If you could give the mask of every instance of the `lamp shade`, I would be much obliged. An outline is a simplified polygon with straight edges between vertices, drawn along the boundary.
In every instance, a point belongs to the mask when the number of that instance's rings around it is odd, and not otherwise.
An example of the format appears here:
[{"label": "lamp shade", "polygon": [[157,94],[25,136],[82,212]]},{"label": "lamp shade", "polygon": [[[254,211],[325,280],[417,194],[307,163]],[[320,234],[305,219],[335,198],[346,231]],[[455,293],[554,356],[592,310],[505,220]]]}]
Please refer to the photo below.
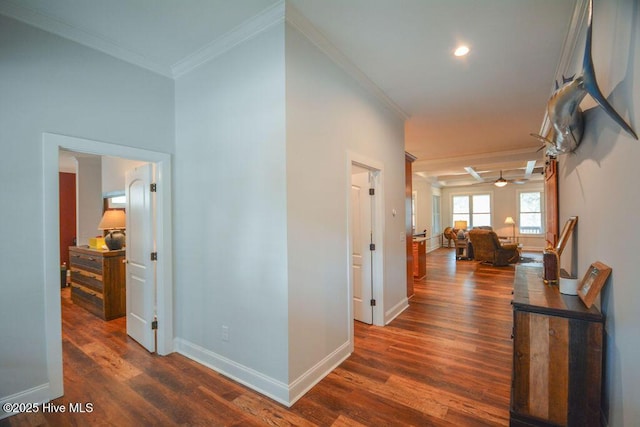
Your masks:
[{"label": "lamp shade", "polygon": [[454,222],[454,228],[460,230],[465,230],[467,227],[467,221],[461,220]]},{"label": "lamp shade", "polygon": [[505,222],[503,223],[510,225],[515,225],[515,221],[514,220],[512,217],[508,216],[505,220]]},{"label": "lamp shade", "polygon": [[101,230],[126,229],[126,218],[124,210],[106,210],[97,228]]}]

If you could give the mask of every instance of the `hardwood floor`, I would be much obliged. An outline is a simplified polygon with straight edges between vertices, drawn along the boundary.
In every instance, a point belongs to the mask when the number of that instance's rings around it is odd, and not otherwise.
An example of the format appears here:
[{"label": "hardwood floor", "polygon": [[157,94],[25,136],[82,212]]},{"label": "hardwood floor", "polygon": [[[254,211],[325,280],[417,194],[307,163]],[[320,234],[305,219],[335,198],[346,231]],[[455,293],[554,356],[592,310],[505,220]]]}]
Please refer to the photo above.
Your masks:
[{"label": "hardwood floor", "polygon": [[[127,425],[324,426],[481,426],[508,425],[511,364],[511,290],[514,266],[496,268],[469,261],[455,261],[453,249],[442,248],[427,255],[427,278],[415,284],[415,294],[408,309],[386,327],[368,326],[355,322],[355,353],[310,391],[291,408],[287,408],[178,354],[162,357],[151,355],[125,335],[124,319],[105,322],[71,303],[67,289],[63,292],[63,342],[65,395],[51,403],[66,406],[66,413],[21,414],[0,421],[0,426]],[[92,403],[92,412],[69,413],[69,403]]]}]

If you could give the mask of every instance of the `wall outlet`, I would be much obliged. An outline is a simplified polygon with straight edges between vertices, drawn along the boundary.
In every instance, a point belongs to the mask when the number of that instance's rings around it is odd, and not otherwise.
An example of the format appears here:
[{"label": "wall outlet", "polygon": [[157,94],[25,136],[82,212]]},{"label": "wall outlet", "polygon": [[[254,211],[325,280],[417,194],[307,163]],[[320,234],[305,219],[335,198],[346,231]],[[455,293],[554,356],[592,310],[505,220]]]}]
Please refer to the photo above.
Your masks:
[{"label": "wall outlet", "polygon": [[227,325],[223,325],[221,328],[221,335],[222,341],[229,341],[229,328]]}]

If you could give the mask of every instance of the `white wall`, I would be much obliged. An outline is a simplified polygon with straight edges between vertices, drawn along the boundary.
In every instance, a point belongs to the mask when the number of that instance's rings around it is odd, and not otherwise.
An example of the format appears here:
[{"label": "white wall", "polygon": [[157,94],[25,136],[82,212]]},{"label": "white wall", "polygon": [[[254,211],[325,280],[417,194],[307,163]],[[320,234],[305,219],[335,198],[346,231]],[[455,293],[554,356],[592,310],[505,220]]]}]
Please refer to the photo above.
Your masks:
[{"label": "white wall", "polygon": [[416,233],[422,233],[426,228],[427,232],[427,251],[431,251],[441,246],[441,231],[445,228],[441,226],[440,233],[433,229],[433,196],[442,194],[440,189],[433,187],[431,182],[414,174],[412,182],[412,189],[417,195],[416,218]]},{"label": "white wall", "polygon": [[[452,226],[452,196],[458,194],[467,194],[488,193],[492,195],[492,217],[491,219],[493,228],[499,236],[510,237],[513,233],[512,226],[504,224],[506,217],[510,216],[518,222],[518,192],[523,191],[544,191],[544,184],[541,182],[518,185],[513,183],[501,188],[497,187],[492,184],[486,184],[463,187],[458,187],[444,188],[442,191],[442,217],[443,227]],[[519,234],[517,224],[516,226],[516,236],[519,243],[522,243],[525,250],[532,250],[539,251],[544,250],[545,245],[544,236],[540,236],[536,237]]]},{"label": "white wall", "polygon": [[98,230],[98,226],[101,220],[103,212],[102,183],[102,171],[101,158],[97,156],[86,157],[80,156],[76,158],[77,163],[76,186],[76,223],[77,245],[89,245],[89,239],[97,236],[101,236],[102,232]]},{"label": "white wall", "polygon": [[[285,57],[284,24],[275,26],[176,80],[176,105],[175,208],[176,334],[179,351],[243,381],[281,401],[286,400],[288,380],[287,291],[287,249],[285,119]],[[222,341],[222,326],[229,327],[229,341]]]},{"label": "white wall", "polygon": [[287,24],[286,36],[287,110],[287,200],[289,291],[289,381],[296,381],[308,370],[347,343],[351,319],[347,319],[349,258],[348,249],[348,218],[347,203],[351,179],[348,153],[356,153],[383,166],[383,210],[384,289],[382,313],[386,316],[393,307],[406,303],[406,260],[404,234],[404,122],[383,106],[296,29]]},{"label": "white wall", "polygon": [[[640,209],[637,180],[637,169],[640,162],[640,143],[629,136],[599,108],[586,113],[586,130],[582,143],[574,154],[560,156],[559,185],[561,222],[572,214],[580,217],[575,231],[578,277],[582,278],[589,265],[598,260],[612,267],[612,273],[602,292],[602,309],[606,316],[606,328],[604,387],[604,411],[610,426],[626,426],[637,425],[640,415],[640,342],[638,331],[640,320],[638,274],[638,242],[640,238],[640,228],[630,225],[637,216]],[[596,1],[594,7],[594,66],[601,89],[615,108],[632,126],[636,132],[640,131],[640,93],[638,86],[640,79],[640,4],[633,0],[613,0],[608,2]]]},{"label": "white wall", "polygon": [[0,180],[5,183],[0,189],[0,198],[11,201],[12,209],[5,209],[0,224],[0,234],[12,245],[5,245],[0,251],[1,290],[0,307],[0,387],[0,402],[21,392],[28,399],[34,389],[45,394],[48,386],[45,341],[44,309],[43,220],[43,132],[64,134],[166,152],[173,152],[173,81],[0,15],[0,133],[3,154],[0,158]]},{"label": "white wall", "polygon": [[129,171],[146,163],[146,162],[107,156],[102,156],[102,164],[101,168],[102,172],[102,196],[108,193],[120,192],[124,193],[125,189],[125,174]]}]

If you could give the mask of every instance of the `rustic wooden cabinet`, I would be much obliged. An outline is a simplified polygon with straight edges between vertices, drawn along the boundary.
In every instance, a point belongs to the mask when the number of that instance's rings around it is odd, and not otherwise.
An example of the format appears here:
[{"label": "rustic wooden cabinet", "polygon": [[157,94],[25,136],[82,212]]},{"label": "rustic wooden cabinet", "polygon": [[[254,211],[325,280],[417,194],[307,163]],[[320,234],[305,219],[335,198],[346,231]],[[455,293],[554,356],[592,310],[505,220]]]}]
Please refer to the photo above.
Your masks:
[{"label": "rustic wooden cabinet", "polygon": [[541,267],[516,266],[516,268],[513,303],[513,364],[510,413],[512,426],[600,426],[600,407],[604,316],[595,308],[588,309],[577,296],[559,294],[558,287],[543,284]]},{"label": "rustic wooden cabinet", "polygon": [[69,247],[69,255],[71,275],[71,298],[74,303],[90,311],[103,319],[108,320],[124,316],[126,312],[126,287],[125,250],[106,251],[93,249],[86,247]]},{"label": "rustic wooden cabinet", "polygon": [[418,239],[413,241],[413,277],[416,279],[423,279],[426,275],[426,239]]}]

